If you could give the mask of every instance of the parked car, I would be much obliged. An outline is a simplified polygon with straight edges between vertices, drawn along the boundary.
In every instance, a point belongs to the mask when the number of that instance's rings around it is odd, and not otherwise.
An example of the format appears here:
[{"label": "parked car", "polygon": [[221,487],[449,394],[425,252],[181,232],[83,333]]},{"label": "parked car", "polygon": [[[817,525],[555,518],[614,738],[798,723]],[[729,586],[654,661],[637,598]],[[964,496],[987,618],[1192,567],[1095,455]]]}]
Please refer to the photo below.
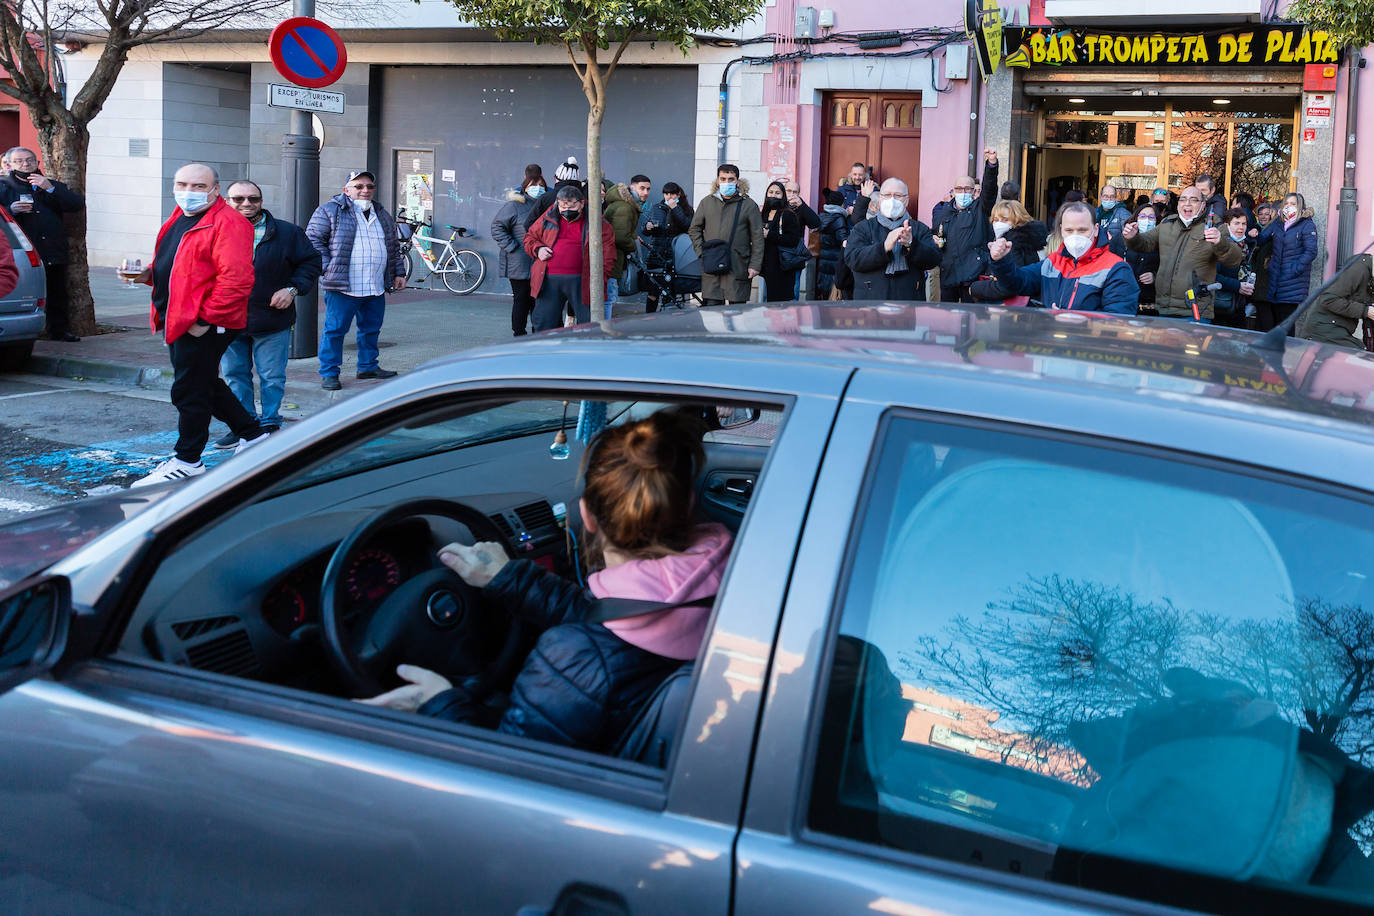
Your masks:
[{"label": "parked car", "polygon": [[[1296,340],[1277,358],[1246,332],[1168,321],[981,306],[879,305],[696,310],[575,329],[442,360],[345,401],[184,484],[99,497],[0,527],[0,656],[0,889],[6,912],[505,913],[799,913],[986,914],[1367,911],[1374,903],[1374,515],[1374,358]],[[369,621],[404,610],[412,645],[448,645],[476,627],[506,624],[476,593],[457,596],[459,625],[430,615],[437,547],[454,539],[494,539],[566,576],[577,577],[579,457],[573,418],[612,423],[683,405],[726,419],[706,437],[699,510],[738,532],[703,648],[636,713],[666,741],[620,743],[616,754],[595,754],[359,703],[404,659],[390,641],[355,642]]]},{"label": "parked car", "polygon": [[13,251],[15,262],[19,272],[19,283],[10,294],[0,299],[0,368],[18,368],[23,366],[32,354],[34,343],[44,326],[44,313],[46,293],[46,277],[43,265],[30,241],[5,207],[0,206],[0,228]]}]

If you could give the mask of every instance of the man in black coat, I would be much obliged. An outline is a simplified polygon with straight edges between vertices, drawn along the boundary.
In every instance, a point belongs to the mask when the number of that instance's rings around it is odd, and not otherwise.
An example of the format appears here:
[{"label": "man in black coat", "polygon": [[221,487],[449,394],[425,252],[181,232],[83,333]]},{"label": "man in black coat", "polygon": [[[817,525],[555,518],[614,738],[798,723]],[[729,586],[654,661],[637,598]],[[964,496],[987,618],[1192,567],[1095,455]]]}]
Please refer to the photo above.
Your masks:
[{"label": "man in black coat", "polygon": [[10,212],[32,243],[44,265],[46,278],[45,334],[49,339],[74,342],[80,339],[70,332],[69,296],[67,274],[69,247],[62,214],[84,210],[84,198],[61,183],[42,174],[36,154],[27,148],[15,147],[4,153],[3,162],[7,171],[0,181],[0,201]]},{"label": "man in black coat", "polygon": [[941,302],[976,302],[969,286],[987,272],[990,259],[988,245],[993,239],[990,217],[998,192],[998,163],[996,150],[986,148],[980,196],[975,200],[973,177],[962,176],[955,182],[953,203],[941,209],[932,224],[937,243],[943,250],[940,266]]},{"label": "man in black coat", "polygon": [[851,230],[844,248],[844,259],[854,276],[854,300],[925,301],[925,271],[941,262],[941,253],[927,227],[908,213],[909,192],[905,182],[889,177],[879,191],[879,213],[860,222]]},{"label": "man in black coat", "polygon": [[[221,370],[227,385],[249,413],[256,416],[264,433],[278,430],[283,422],[280,414],[292,329],[296,319],[295,299],[312,291],[322,271],[322,257],[299,226],[273,217],[262,205],[262,190],[253,182],[242,179],[229,186],[226,196],[230,204],[254,226],[254,285],[249,300],[247,325],[229,346],[221,360]],[[216,448],[236,448],[239,439],[231,432],[214,443]],[[255,367],[259,378],[261,411],[255,412],[253,378]]]}]

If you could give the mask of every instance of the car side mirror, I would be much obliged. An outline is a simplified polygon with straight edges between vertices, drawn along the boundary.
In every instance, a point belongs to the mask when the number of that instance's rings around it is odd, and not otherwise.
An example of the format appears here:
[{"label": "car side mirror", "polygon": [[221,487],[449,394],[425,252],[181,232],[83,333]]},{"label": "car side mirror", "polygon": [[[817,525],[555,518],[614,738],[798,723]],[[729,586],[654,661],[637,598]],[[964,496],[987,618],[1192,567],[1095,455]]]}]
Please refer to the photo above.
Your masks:
[{"label": "car side mirror", "polygon": [[59,657],[64,646],[72,608],[70,584],[65,577],[50,576],[45,578],[28,580],[0,594],[0,693],[5,691],[47,670]]},{"label": "car side mirror", "polygon": [[724,430],[736,429],[757,422],[761,415],[761,408],[740,408],[726,408],[717,412],[719,429]]}]

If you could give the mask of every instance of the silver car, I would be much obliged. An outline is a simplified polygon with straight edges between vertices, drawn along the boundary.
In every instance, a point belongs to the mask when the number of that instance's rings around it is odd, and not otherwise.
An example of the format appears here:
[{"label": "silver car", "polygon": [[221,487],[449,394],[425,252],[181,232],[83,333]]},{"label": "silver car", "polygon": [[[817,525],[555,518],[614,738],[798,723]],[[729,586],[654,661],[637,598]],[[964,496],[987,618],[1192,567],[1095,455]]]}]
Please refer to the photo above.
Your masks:
[{"label": "silver car", "polygon": [[[812,913],[943,914],[1369,912],[1374,894],[1374,358],[1304,342],[1267,350],[1249,333],[1168,321],[1003,308],[847,304],[689,311],[540,336],[438,362],[352,398],[187,483],[91,499],[0,529],[0,659],[0,896],[6,913]],[[697,659],[666,678],[613,749],[600,754],[360,704],[411,654],[509,625],[478,593],[451,592],[434,552],[451,539],[493,539],[567,577],[579,575],[579,427],[685,406],[722,420],[708,435],[698,489],[699,512],[738,533]],[[513,644],[498,638],[483,663],[508,688]],[[381,617],[403,622],[405,651],[368,627]]]},{"label": "silver car", "polygon": [[0,368],[21,368],[31,356],[34,344],[44,326],[44,313],[46,293],[46,277],[44,267],[29,239],[5,208],[0,206],[0,228],[12,250],[19,276],[18,285],[10,294],[0,299]]}]

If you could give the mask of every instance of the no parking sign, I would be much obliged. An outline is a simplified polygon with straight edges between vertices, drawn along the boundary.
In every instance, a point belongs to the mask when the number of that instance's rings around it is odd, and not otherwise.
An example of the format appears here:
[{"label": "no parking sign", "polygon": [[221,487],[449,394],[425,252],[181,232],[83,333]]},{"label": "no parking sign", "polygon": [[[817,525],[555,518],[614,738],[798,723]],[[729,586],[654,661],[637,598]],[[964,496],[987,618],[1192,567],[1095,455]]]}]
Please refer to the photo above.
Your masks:
[{"label": "no parking sign", "polygon": [[281,75],[296,85],[308,88],[319,88],[333,84],[341,77],[347,64],[347,55],[343,41],[334,29],[322,21],[308,17],[294,17],[283,21],[274,28],[269,38],[269,51],[272,62]]}]

